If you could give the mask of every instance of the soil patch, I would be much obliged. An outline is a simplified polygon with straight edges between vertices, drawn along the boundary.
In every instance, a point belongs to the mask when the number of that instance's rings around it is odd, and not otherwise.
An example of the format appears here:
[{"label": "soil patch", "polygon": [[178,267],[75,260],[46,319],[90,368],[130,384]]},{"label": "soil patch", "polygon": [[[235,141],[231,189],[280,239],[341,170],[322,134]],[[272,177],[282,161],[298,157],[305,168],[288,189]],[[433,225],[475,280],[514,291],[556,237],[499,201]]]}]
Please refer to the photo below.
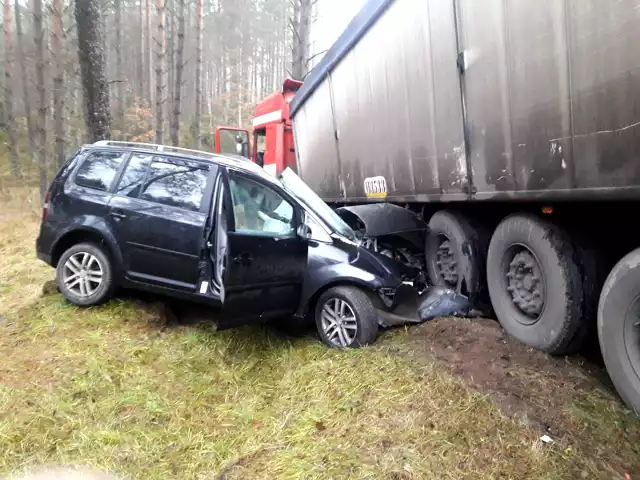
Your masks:
[{"label": "soil patch", "polygon": [[480,319],[441,318],[412,329],[402,343],[394,342],[400,353],[408,355],[415,361],[436,361],[477,391],[488,394],[505,413],[549,436],[569,454],[577,447],[585,455],[601,459],[612,467],[613,478],[640,478],[640,420],[625,408],[617,396],[599,356],[596,346],[581,356],[555,357],[533,350],[511,338],[494,319]]},{"label": "soil patch", "polygon": [[470,385],[483,392],[489,393],[506,413],[521,418],[526,422],[536,424],[547,433],[562,433],[562,422],[558,421],[558,411],[563,409],[575,399],[577,393],[595,389],[610,391],[612,387],[603,366],[582,356],[564,357],[553,357],[527,347],[510,337],[495,320],[482,319],[441,318],[423,325],[413,330],[406,347],[412,354],[425,355],[439,361],[453,373],[464,378]]}]

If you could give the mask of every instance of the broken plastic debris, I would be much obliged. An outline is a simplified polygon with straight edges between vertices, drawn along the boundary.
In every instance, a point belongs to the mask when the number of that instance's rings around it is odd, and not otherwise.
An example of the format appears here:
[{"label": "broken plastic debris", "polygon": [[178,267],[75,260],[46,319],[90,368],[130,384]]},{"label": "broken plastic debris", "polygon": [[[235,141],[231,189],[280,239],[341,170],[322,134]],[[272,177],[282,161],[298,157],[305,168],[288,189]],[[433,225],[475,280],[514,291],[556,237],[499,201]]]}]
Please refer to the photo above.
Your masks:
[{"label": "broken plastic debris", "polygon": [[464,316],[468,315],[471,309],[469,298],[443,286],[435,286],[430,288],[421,300],[418,309],[419,319],[424,322],[438,317],[457,316]]},{"label": "broken plastic debris", "polygon": [[540,437],[540,440],[545,443],[550,444],[548,443],[553,443],[553,439],[547,435],[544,435]]}]

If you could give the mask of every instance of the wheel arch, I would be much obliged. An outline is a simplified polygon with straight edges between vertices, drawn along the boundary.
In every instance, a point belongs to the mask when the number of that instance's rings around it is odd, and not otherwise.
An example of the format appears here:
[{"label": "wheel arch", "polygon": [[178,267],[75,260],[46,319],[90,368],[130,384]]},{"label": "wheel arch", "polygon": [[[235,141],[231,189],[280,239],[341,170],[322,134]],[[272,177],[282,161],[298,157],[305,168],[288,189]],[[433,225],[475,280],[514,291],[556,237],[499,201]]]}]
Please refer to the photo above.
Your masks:
[{"label": "wheel arch", "polygon": [[104,247],[107,254],[114,263],[113,267],[117,270],[122,263],[122,256],[115,240],[110,234],[91,227],[83,226],[70,229],[62,235],[60,237],[53,246],[51,252],[53,266],[57,267],[58,262],[64,252],[73,246],[85,242],[93,243]]},{"label": "wheel arch", "polygon": [[297,316],[303,317],[314,311],[319,298],[328,290],[335,287],[355,287],[359,288],[369,296],[373,300],[376,298],[375,293],[375,288],[366,282],[357,278],[344,277],[342,278],[335,278],[318,286],[312,294],[307,297],[306,301],[303,299],[297,311]]}]

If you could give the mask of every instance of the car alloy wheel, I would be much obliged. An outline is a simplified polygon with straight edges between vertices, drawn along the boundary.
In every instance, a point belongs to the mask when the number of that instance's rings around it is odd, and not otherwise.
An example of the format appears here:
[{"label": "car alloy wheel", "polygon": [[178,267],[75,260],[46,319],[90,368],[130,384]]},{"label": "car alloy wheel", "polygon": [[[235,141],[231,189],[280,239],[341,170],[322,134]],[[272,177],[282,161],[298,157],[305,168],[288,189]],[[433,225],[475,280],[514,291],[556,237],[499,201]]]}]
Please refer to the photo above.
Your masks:
[{"label": "car alloy wheel", "polygon": [[353,343],[356,337],[358,329],[356,316],[350,305],[343,299],[334,297],[326,301],[322,308],[321,323],[324,334],[330,343],[337,347],[347,347]]},{"label": "car alloy wheel", "polygon": [[69,257],[64,265],[63,274],[63,282],[68,291],[81,298],[86,298],[94,295],[99,288],[103,281],[104,272],[101,264],[97,257],[87,252],[78,252]]}]

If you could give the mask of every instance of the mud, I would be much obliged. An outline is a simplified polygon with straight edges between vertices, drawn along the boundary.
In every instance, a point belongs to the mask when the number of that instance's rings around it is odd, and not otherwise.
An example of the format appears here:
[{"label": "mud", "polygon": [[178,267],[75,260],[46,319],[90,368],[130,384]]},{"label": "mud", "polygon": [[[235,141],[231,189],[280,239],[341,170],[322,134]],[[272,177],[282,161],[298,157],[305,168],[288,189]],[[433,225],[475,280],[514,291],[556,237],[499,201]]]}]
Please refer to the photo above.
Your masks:
[{"label": "mud", "polygon": [[613,395],[613,388],[605,371],[596,354],[589,356],[553,357],[527,347],[509,337],[495,320],[478,319],[441,318],[412,329],[403,349],[410,355],[437,360],[455,375],[461,377],[472,387],[488,395],[508,414],[520,419],[525,423],[537,426],[546,433],[560,435],[566,433],[567,427],[562,414],[571,403],[586,392],[598,390],[607,395]]}]

